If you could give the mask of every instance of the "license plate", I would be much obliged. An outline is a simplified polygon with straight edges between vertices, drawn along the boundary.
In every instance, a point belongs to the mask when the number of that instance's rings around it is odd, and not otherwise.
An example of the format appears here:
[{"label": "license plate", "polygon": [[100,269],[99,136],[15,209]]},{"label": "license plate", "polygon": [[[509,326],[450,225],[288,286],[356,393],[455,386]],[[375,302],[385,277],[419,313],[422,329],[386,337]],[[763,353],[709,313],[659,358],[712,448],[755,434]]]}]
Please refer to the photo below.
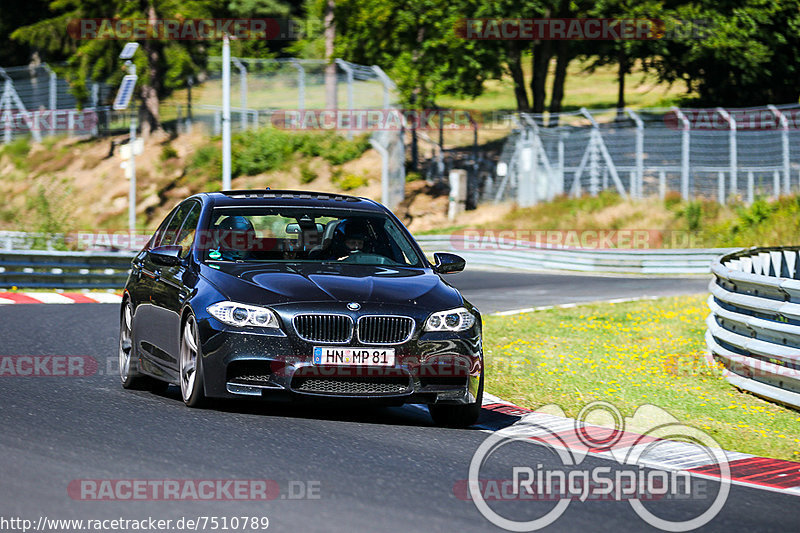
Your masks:
[{"label": "license plate", "polygon": [[395,358],[395,349],[352,348],[342,347],[314,347],[313,354],[313,362],[317,365],[352,365],[375,366],[394,366]]}]

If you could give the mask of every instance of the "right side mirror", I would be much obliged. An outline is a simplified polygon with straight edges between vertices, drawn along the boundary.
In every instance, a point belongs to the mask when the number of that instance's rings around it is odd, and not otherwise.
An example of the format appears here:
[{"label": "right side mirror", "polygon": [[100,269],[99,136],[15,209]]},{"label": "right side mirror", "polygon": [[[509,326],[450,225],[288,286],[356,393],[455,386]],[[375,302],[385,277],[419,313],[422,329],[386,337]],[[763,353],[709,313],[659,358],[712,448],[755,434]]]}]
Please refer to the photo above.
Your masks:
[{"label": "right side mirror", "polygon": [[455,254],[442,252],[433,253],[435,263],[433,267],[434,271],[440,274],[443,274],[459,272],[464,270],[466,262],[463,258]]}]

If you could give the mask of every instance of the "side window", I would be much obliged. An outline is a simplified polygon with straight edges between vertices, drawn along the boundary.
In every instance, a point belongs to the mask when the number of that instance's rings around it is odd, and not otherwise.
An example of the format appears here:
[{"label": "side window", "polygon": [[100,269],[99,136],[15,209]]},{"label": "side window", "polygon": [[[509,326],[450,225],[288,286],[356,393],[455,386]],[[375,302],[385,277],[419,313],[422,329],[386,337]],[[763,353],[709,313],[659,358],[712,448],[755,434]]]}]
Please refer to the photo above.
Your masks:
[{"label": "side window", "polygon": [[179,206],[162,235],[160,241],[156,246],[163,246],[177,243],[179,235],[179,230],[183,224],[192,208],[196,203],[192,201],[183,203]]},{"label": "side window", "polygon": [[181,257],[184,258],[188,256],[194,240],[200,215],[201,209],[199,204],[193,202],[193,205],[180,230],[176,243],[182,247]]},{"label": "side window", "polygon": [[161,241],[171,219],[177,209],[178,208],[174,208],[164,219],[160,225],[151,238],[149,243],[149,247],[154,248],[160,245],[160,241]]}]

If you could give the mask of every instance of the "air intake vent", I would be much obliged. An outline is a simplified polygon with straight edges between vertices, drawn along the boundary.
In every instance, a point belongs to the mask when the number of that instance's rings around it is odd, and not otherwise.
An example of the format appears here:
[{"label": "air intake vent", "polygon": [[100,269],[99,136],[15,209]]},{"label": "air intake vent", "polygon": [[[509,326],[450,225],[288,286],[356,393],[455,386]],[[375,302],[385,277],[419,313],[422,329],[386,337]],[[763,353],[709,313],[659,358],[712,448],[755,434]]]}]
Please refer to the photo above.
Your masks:
[{"label": "air intake vent", "polygon": [[410,389],[410,381],[406,378],[385,378],[381,379],[369,378],[328,379],[324,378],[294,378],[292,382],[292,389],[299,392],[336,395],[398,395],[407,393]]},{"label": "air intake vent", "polygon": [[365,344],[397,344],[405,342],[411,337],[414,327],[414,320],[408,317],[394,316],[364,316],[359,318],[358,323],[358,333],[359,341]]},{"label": "air intake vent", "polygon": [[293,321],[294,327],[298,335],[303,339],[310,342],[335,343],[347,343],[352,339],[353,323],[352,318],[346,315],[328,315],[306,314],[296,316]]}]

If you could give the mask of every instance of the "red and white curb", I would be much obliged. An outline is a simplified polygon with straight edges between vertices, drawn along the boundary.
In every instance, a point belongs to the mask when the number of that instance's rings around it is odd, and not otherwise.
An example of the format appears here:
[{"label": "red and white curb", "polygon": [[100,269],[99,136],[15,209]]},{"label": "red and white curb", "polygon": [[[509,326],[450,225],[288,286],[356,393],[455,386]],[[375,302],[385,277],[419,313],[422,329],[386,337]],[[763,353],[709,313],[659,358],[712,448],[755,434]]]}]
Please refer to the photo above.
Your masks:
[{"label": "red and white curb", "polygon": [[[613,446],[593,447],[581,433],[591,432],[610,434],[611,428],[591,425],[568,418],[537,412],[518,406],[489,394],[484,394],[483,409],[490,412],[517,418],[512,424],[495,421],[480,422],[477,427],[490,432],[510,428],[518,429],[532,442],[558,447],[580,454],[601,457],[623,463],[629,457],[639,457],[637,447],[648,447],[646,458],[636,463],[642,466],[664,470],[687,472],[691,476],[713,479],[720,479],[719,466],[712,453],[707,452],[698,444],[654,438],[623,430],[615,433]],[[726,455],[730,473],[730,482],[737,485],[800,496],[800,463],[791,461],[760,457],[744,453],[721,450]],[[650,445],[658,440],[658,446]]]},{"label": "red and white curb", "polygon": [[121,298],[120,294],[97,292],[86,293],[80,292],[0,292],[0,305],[7,304],[61,304],[84,303],[113,303],[117,304],[121,302]]}]

